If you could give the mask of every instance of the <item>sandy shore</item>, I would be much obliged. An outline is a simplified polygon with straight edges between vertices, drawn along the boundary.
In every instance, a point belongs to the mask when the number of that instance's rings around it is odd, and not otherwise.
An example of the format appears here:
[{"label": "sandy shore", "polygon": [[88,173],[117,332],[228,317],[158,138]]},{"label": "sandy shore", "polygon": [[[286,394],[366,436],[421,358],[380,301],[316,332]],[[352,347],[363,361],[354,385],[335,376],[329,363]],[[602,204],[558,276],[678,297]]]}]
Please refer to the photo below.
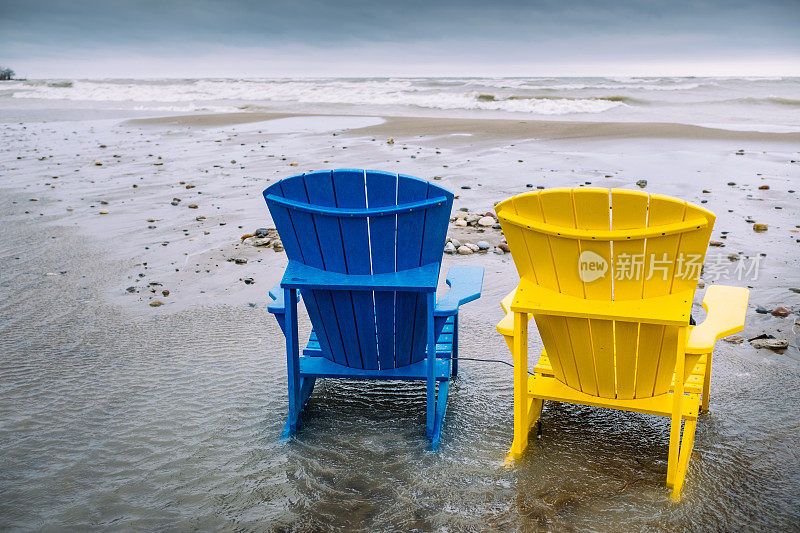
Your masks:
[{"label": "sandy shore", "polygon": [[[488,213],[496,201],[538,187],[612,186],[662,193],[700,203],[718,215],[710,251],[725,262],[725,276],[704,281],[752,287],[744,339],[764,334],[787,340],[789,349],[779,352],[720,342],[712,382],[711,422],[701,425],[685,492],[686,512],[676,517],[660,501],[666,501],[660,464],[651,462],[650,455],[666,457],[666,442],[653,443],[622,417],[606,428],[597,412],[584,413],[621,442],[639,442],[648,450],[637,466],[619,460],[613,438],[598,445],[605,466],[588,473],[582,466],[563,472],[546,465],[593,462],[593,452],[580,445],[598,437],[574,411],[554,409],[549,423],[567,428],[561,444],[554,430],[544,443],[552,448],[527,463],[531,473],[546,469],[550,478],[502,473],[502,452],[510,441],[510,375],[503,366],[475,363],[453,395],[442,461],[462,465],[465,452],[474,458],[474,465],[452,466],[451,489],[472,478],[483,495],[463,500],[463,493],[441,494],[416,480],[404,480],[411,492],[387,506],[403,515],[409,506],[428,518],[412,524],[427,530],[450,523],[468,525],[475,518],[503,527],[532,525],[474,504],[471,512],[462,501],[517,501],[514,517],[547,516],[550,527],[594,523],[590,512],[562,515],[560,496],[593,503],[581,509],[638,508],[636,513],[614,515],[621,529],[718,527],[718,516],[736,506],[731,527],[745,527],[770,506],[781,509],[766,522],[780,528],[797,522],[796,493],[799,487],[794,442],[800,388],[800,133],[738,132],[673,124],[334,116],[254,113],[0,124],[3,303],[0,323],[5,358],[0,360],[0,374],[15,386],[0,394],[0,411],[15,415],[0,435],[12,479],[28,479],[40,492],[28,493],[25,484],[2,492],[19,517],[12,524],[92,523],[84,508],[70,522],[68,506],[24,504],[44,497],[50,485],[35,480],[27,460],[38,438],[56,439],[40,449],[79,448],[84,432],[101,434],[117,415],[132,433],[121,433],[105,444],[131,446],[139,461],[132,467],[177,479],[183,471],[192,471],[190,487],[174,487],[207,508],[206,491],[224,493],[232,521],[248,513],[289,526],[306,516],[286,501],[320,499],[281,464],[323,481],[327,475],[312,464],[305,450],[277,444],[284,409],[281,332],[266,314],[267,290],[280,279],[286,254],[240,238],[258,228],[272,226],[261,192],[273,180],[319,168],[374,168],[434,179],[457,194],[453,212]],[[496,330],[500,300],[518,281],[511,256],[492,252],[503,239],[498,229],[450,226],[450,237],[492,245],[488,253],[444,256],[444,265],[475,264],[487,268],[482,300],[464,308],[462,347],[473,357],[510,358]],[[351,425],[366,412],[360,403],[339,417],[325,403],[347,402],[347,394],[334,387],[322,390],[314,421],[350,431],[347,442],[307,442],[345,455],[376,449],[375,463],[403,462],[439,471],[422,444],[407,449],[392,440],[397,419],[412,429],[401,438],[417,439],[416,403],[412,413],[394,412],[360,430]],[[55,408],[78,400],[84,379],[106,384],[118,393],[105,398],[102,412],[72,412],[30,434],[30,441],[13,440],[10,434],[27,434],[32,414],[24,408],[39,395]],[[236,482],[238,462],[252,466],[252,475],[269,472],[259,490],[272,486],[279,494],[264,494],[275,508],[255,508],[231,494],[252,493],[252,486]],[[144,434],[175,444],[167,454],[198,454],[203,473],[130,444]],[[114,484],[119,469],[101,450],[73,461],[97,465],[104,483]],[[413,491],[433,491],[458,511],[438,516]],[[155,522],[121,522],[142,527],[187,526],[190,523],[160,514]],[[259,422],[258,429],[230,428],[240,415],[228,410],[232,404]],[[328,488],[318,489],[335,517],[347,515]],[[341,476],[358,476],[341,457],[328,457]],[[143,496],[154,478],[126,478]],[[751,448],[743,449],[743,426],[761,437]],[[247,462],[266,449],[280,465]],[[620,482],[613,502],[600,497],[611,480]],[[757,264],[757,271],[737,279],[736,264]],[[791,313],[787,318],[756,312],[785,306]],[[201,524],[223,528],[229,522],[217,514]],[[220,484],[206,476],[217,467],[229,473]],[[517,481],[537,487],[535,496],[516,490]],[[93,501],[90,488],[77,488],[79,502]],[[126,510],[97,511],[110,523]],[[64,425],[98,424],[74,435]],[[230,456],[231,472],[209,458]],[[246,391],[238,390],[242,368],[247,368]],[[21,374],[19,360],[40,361]],[[62,444],[51,433],[59,428],[69,435]],[[744,411],[759,410],[756,420],[742,420]],[[56,386],[36,375],[69,380]],[[693,312],[702,318],[699,289]],[[145,497],[144,510],[163,504]],[[768,224],[766,233],[752,230],[754,223]],[[226,377],[222,388],[214,379],[214,371]],[[531,353],[542,346],[532,333]],[[488,407],[500,418],[485,419]]]},{"label": "sandy shore", "polygon": [[[491,119],[397,117],[384,117],[385,122],[379,125],[356,130],[352,133],[383,136],[433,136],[469,133],[500,139],[522,138],[551,140],[560,139],[645,138],[720,140],[766,142],[800,142],[800,132],[781,133],[749,131],[737,131],[675,123],[600,122]],[[129,120],[126,124],[142,126],[170,126],[203,128],[220,127],[255,122],[260,122],[304,115],[281,113],[219,113],[203,115],[187,115]],[[334,115],[312,115],[317,116],[338,116]]]}]

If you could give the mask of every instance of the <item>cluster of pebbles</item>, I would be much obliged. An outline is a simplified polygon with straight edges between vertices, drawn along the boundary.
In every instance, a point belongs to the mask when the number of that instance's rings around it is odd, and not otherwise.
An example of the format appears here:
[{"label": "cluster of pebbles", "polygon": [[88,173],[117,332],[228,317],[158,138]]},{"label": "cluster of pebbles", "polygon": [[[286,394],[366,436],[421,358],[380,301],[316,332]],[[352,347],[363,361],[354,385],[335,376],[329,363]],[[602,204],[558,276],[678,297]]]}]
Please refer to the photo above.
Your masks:
[{"label": "cluster of pebbles", "polygon": [[[502,237],[501,227],[493,212],[479,213],[470,213],[466,211],[461,211],[451,218],[451,222],[455,228],[462,228],[466,231],[473,231],[477,233],[485,233],[490,230],[490,235]],[[449,236],[446,241],[444,249],[445,254],[469,255],[475,253],[486,253],[490,251],[498,255],[504,255],[510,251],[504,240],[495,246],[485,239],[473,243],[468,241]]]}]

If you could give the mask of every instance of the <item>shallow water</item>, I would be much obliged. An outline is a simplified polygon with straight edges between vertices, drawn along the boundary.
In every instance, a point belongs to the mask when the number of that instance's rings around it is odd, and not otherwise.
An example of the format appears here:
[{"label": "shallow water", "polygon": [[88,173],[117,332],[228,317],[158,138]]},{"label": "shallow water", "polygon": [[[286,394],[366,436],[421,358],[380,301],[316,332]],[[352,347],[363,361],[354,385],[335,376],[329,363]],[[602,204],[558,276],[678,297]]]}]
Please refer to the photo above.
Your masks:
[{"label": "shallow water", "polygon": [[[115,275],[118,265],[103,258],[102,250],[67,231],[8,222],[2,232],[0,340],[0,527],[28,529],[51,527],[114,529],[400,529],[713,530],[798,529],[797,491],[800,486],[797,446],[799,397],[792,393],[800,379],[797,363],[785,357],[754,357],[746,348],[722,343],[714,361],[712,413],[702,416],[681,504],[671,504],[665,486],[668,421],[657,417],[548,403],[543,416],[543,433],[518,465],[507,469],[502,463],[511,439],[511,369],[502,365],[464,361],[452,391],[440,452],[426,451],[423,385],[416,384],[321,381],[315,389],[298,436],[284,442],[279,439],[286,411],[284,361],[279,329],[263,308],[226,306],[202,307],[154,317],[105,304],[96,289]],[[462,357],[507,357],[502,340],[491,331],[497,315],[472,304],[462,315]],[[494,287],[503,283],[492,271],[486,280]],[[67,272],[42,278],[41,271]],[[13,207],[3,198],[3,216]]]},{"label": "shallow water", "polygon": [[[753,284],[745,337],[766,331],[798,341],[788,330],[792,321],[754,313],[755,305],[796,307],[797,268],[796,203],[796,146],[750,142],[619,139],[538,142],[485,136],[396,137],[393,146],[360,133],[268,134],[264,124],[202,130],[141,128],[113,121],[5,124],[0,132],[0,416],[0,529],[70,529],[478,530],[800,530],[800,456],[795,440],[800,432],[800,359],[795,346],[783,354],[720,342],[715,353],[710,414],[702,415],[680,505],[672,504],[665,485],[669,421],[646,415],[548,403],[543,413],[543,433],[513,469],[502,465],[512,437],[512,374],[508,365],[463,361],[451,395],[439,453],[427,451],[423,385],[319,380],[296,438],[279,440],[287,409],[283,336],[266,309],[266,290],[279,278],[286,255],[236,246],[243,231],[269,224],[260,194],[265,180],[320,166],[385,168],[428,178],[440,174],[442,184],[460,194],[454,209],[489,210],[493,201],[528,189],[526,183],[559,186],[589,183],[631,188],[642,176],[650,180],[647,190],[702,202],[718,214],[715,240],[728,230],[727,252],[768,253],[762,274]],[[509,257],[491,255],[445,257],[444,265],[471,263],[486,266],[483,299],[462,309],[461,357],[511,359],[494,326],[501,315],[498,303],[518,280]],[[174,292],[159,309],[148,307],[149,281],[158,280]],[[744,218],[751,215],[771,226],[767,233],[755,234]],[[200,203],[198,211],[169,204],[175,195]],[[247,256],[247,266],[225,262],[232,254]],[[531,355],[542,348],[532,330]],[[108,201],[109,215],[99,215],[100,201]],[[244,275],[256,278],[254,286],[240,282]],[[180,181],[198,185],[189,192]]]}]

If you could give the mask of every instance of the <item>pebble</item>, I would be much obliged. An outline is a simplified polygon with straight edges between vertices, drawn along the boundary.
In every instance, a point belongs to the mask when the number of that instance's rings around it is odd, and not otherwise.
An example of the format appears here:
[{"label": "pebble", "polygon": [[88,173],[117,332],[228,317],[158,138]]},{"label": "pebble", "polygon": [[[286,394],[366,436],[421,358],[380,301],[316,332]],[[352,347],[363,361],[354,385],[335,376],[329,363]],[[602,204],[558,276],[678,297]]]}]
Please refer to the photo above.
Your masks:
[{"label": "pebble", "polygon": [[465,245],[463,245],[457,248],[457,250],[458,254],[463,255],[468,255],[474,253],[472,249]]},{"label": "pebble", "polygon": [[273,245],[272,244],[272,249],[276,252],[281,252],[285,249],[284,248],[281,241],[275,241]]},{"label": "pebble", "polygon": [[770,188],[770,186],[768,185],[762,185],[757,188],[760,190],[769,190]]},{"label": "pebble", "polygon": [[647,186],[648,182],[647,180],[643,179],[642,180],[638,180],[636,183],[637,186],[641,188],[645,188]]},{"label": "pebble", "polygon": [[480,248],[477,244],[471,243],[467,243],[464,245],[468,247],[474,252],[476,252],[480,250]]},{"label": "pebble", "polygon": [[713,240],[709,242],[709,246],[714,247],[723,247],[724,245],[724,243],[720,241],[715,241]]},{"label": "pebble", "polygon": [[452,255],[452,254],[456,253],[457,249],[453,243],[449,242],[445,245],[444,249],[444,253]]},{"label": "pebble", "polygon": [[101,210],[100,209],[99,214],[104,215],[109,213],[109,211],[107,210]]},{"label": "pebble", "polygon": [[233,261],[236,264],[245,264],[247,263],[247,259],[245,258],[234,258]]},{"label": "pebble", "polygon": [[460,218],[455,221],[455,225],[461,227],[465,227],[468,225],[466,219],[462,218]]},{"label": "pebble", "polygon": [[131,287],[127,287],[125,290],[130,293],[134,293],[136,290],[134,286],[129,286]]},{"label": "pebble", "polygon": [[762,306],[758,306],[756,309],[756,313],[763,314],[768,314],[770,311],[764,307]]},{"label": "pebble", "polygon": [[162,295],[165,297],[169,296],[170,292],[168,289],[164,289],[163,291],[162,289]]},{"label": "pebble", "polygon": [[256,238],[251,241],[251,242],[253,246],[260,247],[269,246],[272,241],[272,239],[268,238]]},{"label": "pebble", "polygon": [[198,205],[196,204],[189,204],[187,207],[191,209],[198,209]]},{"label": "pebble", "polygon": [[476,221],[479,226],[485,227],[489,227],[493,226],[496,222],[494,218],[490,216],[485,216]]},{"label": "pebble", "polygon": [[467,190],[471,189],[471,186],[467,185],[464,185],[460,187],[462,188],[460,189]]},{"label": "pebble", "polygon": [[500,248],[495,248],[493,251],[494,254],[499,255],[503,255],[506,253],[502,251],[504,250],[498,249]]},{"label": "pebble", "polygon": [[197,218],[196,216],[196,221],[202,221],[206,220],[206,217],[204,216],[198,216]]},{"label": "pebble", "polygon": [[149,305],[152,307],[159,307],[163,305],[163,302],[159,300],[154,300],[149,303]]},{"label": "pebble", "polygon": [[750,342],[754,348],[759,349],[782,350],[788,348],[788,341],[784,339],[757,339]]},{"label": "pebble", "polygon": [[510,249],[507,243],[502,243],[498,245],[498,249],[502,250],[505,253],[510,253]]},{"label": "pebble", "polygon": [[726,337],[722,339],[726,342],[733,344],[739,344],[743,343],[744,339],[742,336],[738,335],[734,335]]},{"label": "pebble", "polygon": [[175,206],[179,205],[179,202],[174,200],[172,202],[171,200],[171,205]]},{"label": "pebble", "polygon": [[249,285],[254,283],[254,279],[249,277],[243,279],[244,283]]},{"label": "pebble", "polygon": [[479,249],[482,250],[489,250],[491,247],[490,243],[484,240],[480,241],[479,240],[476,244]]},{"label": "pebble", "polygon": [[254,233],[255,236],[260,238],[267,237],[269,234],[269,229],[267,228],[257,228]]},{"label": "pebble", "polygon": [[776,308],[770,313],[774,316],[779,317],[786,317],[790,315],[791,313],[789,310],[784,307],[781,306]]},{"label": "pebble", "polygon": [[456,249],[463,245],[462,244],[458,239],[450,239],[450,241],[454,246]]},{"label": "pebble", "polygon": [[795,293],[796,293],[800,294],[800,288],[789,288],[789,290]]},{"label": "pebble", "polygon": [[151,218],[149,218],[145,220],[149,223],[151,223],[155,222],[155,219]]},{"label": "pebble", "polygon": [[754,223],[753,228],[754,232],[766,232],[768,229],[768,225],[763,223]]}]

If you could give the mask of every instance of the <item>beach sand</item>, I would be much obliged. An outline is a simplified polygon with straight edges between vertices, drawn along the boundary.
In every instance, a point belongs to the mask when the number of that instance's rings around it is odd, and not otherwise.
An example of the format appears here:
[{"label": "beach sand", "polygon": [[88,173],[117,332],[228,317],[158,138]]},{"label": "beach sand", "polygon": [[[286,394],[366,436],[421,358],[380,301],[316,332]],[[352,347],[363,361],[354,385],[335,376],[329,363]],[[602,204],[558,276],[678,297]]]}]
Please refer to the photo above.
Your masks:
[{"label": "beach sand", "polygon": [[[491,528],[597,528],[602,516],[603,529],[793,529],[800,519],[795,497],[800,487],[795,440],[799,430],[800,353],[798,347],[800,289],[800,133],[739,132],[674,124],[236,113],[80,121],[25,120],[0,124],[2,251],[0,430],[0,527],[216,528],[255,525],[370,528],[393,522],[404,529],[462,528],[484,523]],[[668,425],[649,417],[573,406],[546,407],[543,436],[514,471],[501,465],[512,436],[511,371],[503,365],[466,361],[452,395],[440,454],[425,453],[423,396],[417,385],[323,383],[314,393],[303,430],[288,444],[278,441],[286,410],[284,338],[266,309],[268,289],[280,280],[286,254],[241,241],[242,235],[273,226],[260,192],[270,183],[293,174],[323,168],[373,168],[433,180],[457,194],[453,212],[487,213],[498,200],[540,187],[621,187],[674,196],[703,205],[718,215],[709,255],[717,254],[725,267],[720,280],[704,274],[704,281],[752,287],[744,339],[766,334],[789,341],[787,351],[757,350],[748,343],[718,343],[712,378],[711,414],[701,420],[680,508],[671,507],[664,485]],[[483,297],[462,309],[462,356],[511,360],[495,325],[502,315],[498,304],[518,280],[510,254],[444,255],[443,269],[462,263],[486,267]],[[451,238],[502,243],[500,230],[450,227]],[[783,305],[792,313],[784,319],[755,311],[760,306],[769,311]],[[738,280],[735,270],[740,263],[756,267]],[[537,334],[531,333],[531,356],[542,348]],[[700,288],[692,312],[702,320]],[[767,232],[755,232],[751,221],[768,225]]]}]

